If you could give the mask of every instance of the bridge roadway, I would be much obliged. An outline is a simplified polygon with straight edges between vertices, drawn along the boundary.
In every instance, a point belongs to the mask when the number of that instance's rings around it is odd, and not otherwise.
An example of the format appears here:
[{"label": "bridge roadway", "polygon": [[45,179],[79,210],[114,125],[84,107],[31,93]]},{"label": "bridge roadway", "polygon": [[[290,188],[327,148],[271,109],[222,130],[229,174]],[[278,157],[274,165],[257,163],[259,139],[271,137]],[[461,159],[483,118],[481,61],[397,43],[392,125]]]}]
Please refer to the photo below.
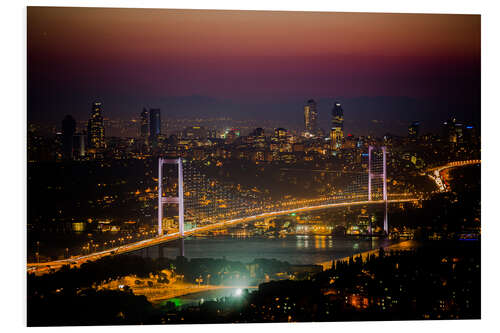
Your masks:
[{"label": "bridge roadway", "polygon": [[459,167],[469,165],[481,164],[481,160],[479,159],[475,159],[477,160],[473,160],[459,161],[451,162],[447,164],[440,166],[428,169],[427,172],[433,172],[437,171],[439,172],[445,169]]},{"label": "bridge roadway", "polygon": [[[74,265],[79,266],[84,263],[102,258],[106,256],[124,254],[182,238],[179,232],[174,233],[132,243],[82,256],[48,262],[38,263],[31,263],[27,264],[27,269],[28,273],[43,274],[48,272],[52,269],[56,270],[65,265]],[[383,204],[385,200],[369,200],[359,201],[334,203],[296,208],[266,213],[240,218],[230,220],[209,225],[194,228],[184,232],[184,238],[199,232],[204,232],[219,228],[223,228],[241,223],[248,222],[258,219],[294,213],[317,210],[354,205],[379,204]],[[414,202],[420,200],[417,198],[410,198],[406,197],[401,199],[392,199],[386,201],[389,203]]]},{"label": "bridge roadway", "polygon": [[443,180],[441,176],[441,171],[445,170],[446,169],[460,167],[470,165],[481,164],[481,160],[469,160],[465,161],[459,161],[451,162],[445,165],[440,166],[428,169],[427,171],[430,178],[435,181],[436,185],[441,192],[445,192],[447,189],[446,190],[446,185]]}]

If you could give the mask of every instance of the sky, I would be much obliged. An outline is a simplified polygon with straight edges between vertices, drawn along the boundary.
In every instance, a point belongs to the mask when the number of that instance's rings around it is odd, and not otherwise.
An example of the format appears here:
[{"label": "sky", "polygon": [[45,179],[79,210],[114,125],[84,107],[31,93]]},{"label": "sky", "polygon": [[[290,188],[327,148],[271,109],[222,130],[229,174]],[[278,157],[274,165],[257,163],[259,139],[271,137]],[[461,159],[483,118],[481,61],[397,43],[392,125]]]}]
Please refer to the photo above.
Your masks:
[{"label": "sky", "polygon": [[67,114],[71,114],[78,120],[87,120],[93,100],[99,99],[103,103],[105,116],[113,118],[129,118],[137,116],[145,106],[162,108],[162,118],[228,116],[240,119],[274,119],[301,124],[304,103],[310,98],[318,100],[321,125],[327,129],[333,102],[342,101],[347,125],[360,132],[375,130],[375,119],[385,125],[375,131],[407,132],[408,121],[419,120],[430,130],[451,116],[480,125],[480,15],[398,14],[195,10],[28,7],[27,15],[27,53],[28,121],[48,120],[59,121]]}]

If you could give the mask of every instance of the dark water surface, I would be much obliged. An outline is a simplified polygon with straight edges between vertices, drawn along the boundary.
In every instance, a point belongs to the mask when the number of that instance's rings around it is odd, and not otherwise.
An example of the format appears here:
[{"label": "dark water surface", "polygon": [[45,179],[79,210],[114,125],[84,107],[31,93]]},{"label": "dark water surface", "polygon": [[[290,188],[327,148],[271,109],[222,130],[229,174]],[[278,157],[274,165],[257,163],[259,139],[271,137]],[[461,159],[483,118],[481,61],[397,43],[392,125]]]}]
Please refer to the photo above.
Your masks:
[{"label": "dark water surface", "polygon": [[294,235],[284,238],[269,238],[258,236],[242,238],[227,236],[215,236],[203,238],[190,237],[182,241],[175,241],[160,246],[156,246],[133,253],[147,257],[156,258],[161,255],[168,258],[175,258],[183,252],[188,259],[197,258],[209,258],[220,259],[224,257],[228,260],[248,263],[258,258],[275,259],[293,264],[312,264],[327,261],[378,248],[397,242],[385,239],[360,239],[329,236]]}]

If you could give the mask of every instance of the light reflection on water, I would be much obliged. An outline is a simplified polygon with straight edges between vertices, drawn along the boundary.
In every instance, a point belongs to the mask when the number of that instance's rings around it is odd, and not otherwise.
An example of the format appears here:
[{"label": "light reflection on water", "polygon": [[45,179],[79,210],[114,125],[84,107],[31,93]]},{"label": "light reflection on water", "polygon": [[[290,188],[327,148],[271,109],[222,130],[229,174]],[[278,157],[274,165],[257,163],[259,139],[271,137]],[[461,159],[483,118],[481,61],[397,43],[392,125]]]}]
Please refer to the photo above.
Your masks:
[{"label": "light reflection on water", "polygon": [[[393,241],[385,239],[368,239],[338,238],[330,236],[298,235],[284,237],[271,239],[257,236],[244,238],[236,238],[229,236],[218,236],[203,238],[190,237],[184,240],[184,255],[188,258],[211,258],[220,259],[224,257],[228,260],[248,263],[258,258],[275,259],[288,262],[292,264],[309,264],[323,262],[374,249],[391,244]],[[161,255],[168,258],[176,258],[180,253],[180,240],[164,244],[161,248],[157,246],[135,252],[146,257],[157,258]]]},{"label": "light reflection on water", "polygon": [[168,301],[172,301],[177,305],[182,307],[196,305],[208,301],[214,301],[220,298],[226,297],[230,297],[239,296],[242,290],[246,289],[250,292],[256,289],[253,287],[248,287],[245,286],[241,287],[228,288],[215,290],[204,291],[163,300],[159,302],[160,304]]}]

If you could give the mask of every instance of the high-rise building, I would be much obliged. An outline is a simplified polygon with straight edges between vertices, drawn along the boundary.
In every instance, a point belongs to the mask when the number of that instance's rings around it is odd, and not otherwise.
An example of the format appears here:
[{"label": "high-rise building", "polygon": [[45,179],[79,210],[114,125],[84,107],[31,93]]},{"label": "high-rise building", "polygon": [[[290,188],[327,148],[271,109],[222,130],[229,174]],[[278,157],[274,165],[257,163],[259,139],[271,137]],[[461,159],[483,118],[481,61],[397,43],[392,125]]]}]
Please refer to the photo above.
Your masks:
[{"label": "high-rise building", "polygon": [[331,141],[331,145],[333,149],[338,149],[342,146],[342,142],[344,137],[344,115],[343,110],[340,103],[335,102],[334,106],[332,110],[332,117],[330,135]]},{"label": "high-rise building", "polygon": [[469,124],[469,125],[466,126],[464,132],[464,142],[468,143],[469,144],[478,144],[478,139],[475,127],[474,126]]},{"label": "high-rise building", "polygon": [[260,149],[264,149],[266,146],[266,140],[264,132],[264,129],[259,127],[260,128],[256,128],[251,132],[250,132],[247,138],[248,143],[249,143],[255,148]]},{"label": "high-rise building", "polygon": [[276,128],[275,131],[275,137],[280,140],[283,140],[287,138],[288,133],[287,129],[283,128]]},{"label": "high-rise building", "polygon": [[150,109],[149,112],[149,133],[150,143],[155,146],[158,142],[158,138],[161,134],[161,116],[160,109]]},{"label": "high-rise building", "polygon": [[85,156],[85,147],[86,135],[83,133],[75,133],[74,137],[73,138],[73,157],[79,159],[84,158]]},{"label": "high-rise building", "polygon": [[312,99],[311,99],[307,101],[307,105],[304,106],[304,124],[306,132],[313,135],[316,135],[318,130],[317,123],[317,116],[318,118],[317,107],[316,102]]},{"label": "high-rise building", "polygon": [[413,140],[416,140],[419,134],[419,128],[420,124],[418,121],[414,121],[408,128],[408,137]]},{"label": "high-rise building", "polygon": [[140,115],[140,137],[146,141],[149,136],[149,114],[147,109],[145,108],[144,108]]},{"label": "high-rise building", "polygon": [[76,121],[71,115],[67,115],[62,122],[62,133],[63,155],[64,159],[73,159],[73,137],[75,133],[76,127]]},{"label": "high-rise building", "polygon": [[464,141],[464,125],[456,120],[457,119],[453,118],[443,123],[443,136],[445,140],[446,141],[450,143],[463,143]]},{"label": "high-rise building", "polygon": [[102,114],[102,103],[98,101],[93,103],[89,121],[88,120],[87,135],[88,145],[89,149],[101,150],[101,149],[105,148],[104,133],[104,122]]}]

